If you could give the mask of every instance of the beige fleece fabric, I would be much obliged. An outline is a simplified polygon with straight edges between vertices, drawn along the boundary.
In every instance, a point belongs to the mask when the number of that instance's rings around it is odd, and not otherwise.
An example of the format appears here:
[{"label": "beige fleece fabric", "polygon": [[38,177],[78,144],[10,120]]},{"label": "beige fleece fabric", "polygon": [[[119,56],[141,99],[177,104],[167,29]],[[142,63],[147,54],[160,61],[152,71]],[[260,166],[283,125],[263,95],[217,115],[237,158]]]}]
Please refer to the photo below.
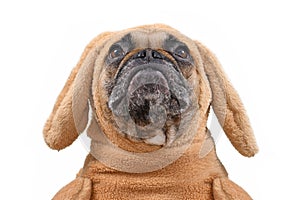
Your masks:
[{"label": "beige fleece fabric", "polygon": [[[131,160],[124,155],[107,146],[96,133],[88,129],[88,135],[91,139],[91,152],[87,157],[83,167],[77,175],[76,179],[61,189],[53,198],[57,200],[64,199],[154,199],[197,199],[210,200],[215,199],[220,200],[226,199],[235,200],[252,198],[241,187],[229,180],[225,169],[216,154],[214,143],[206,126],[210,108],[213,108],[222,127],[234,147],[243,155],[249,157],[254,156],[258,150],[249,120],[240,98],[223,71],[218,61],[211,51],[199,42],[192,40],[171,27],[161,24],[156,24],[136,27],[116,32],[104,32],[91,41],[85,49],[78,63],[72,71],[64,87],[58,97],[49,118],[46,122],[43,132],[45,141],[50,148],[60,150],[72,144],[74,140],[78,137],[89,124],[89,112],[92,113],[92,125],[96,125],[110,141],[125,151],[135,153],[145,153],[157,151],[162,147],[131,140],[123,136],[116,127],[113,116],[107,106],[108,97],[103,88],[108,78],[104,61],[111,45],[126,35],[131,33],[141,41],[144,35],[151,34],[156,36],[152,38],[154,45],[159,45],[159,33],[170,34],[187,45],[194,60],[194,69],[190,72],[188,80],[196,96],[192,99],[197,107],[188,127],[181,137],[176,141],[177,145],[184,144],[192,134],[189,146],[179,158],[170,164],[160,169],[143,173],[128,173],[110,166],[95,158],[105,156],[116,161],[117,165],[129,165],[133,163],[142,163],[146,166],[152,162],[151,158],[137,162],[141,159],[137,156],[135,161]],[[163,159],[164,155],[160,155],[159,159]]]}]

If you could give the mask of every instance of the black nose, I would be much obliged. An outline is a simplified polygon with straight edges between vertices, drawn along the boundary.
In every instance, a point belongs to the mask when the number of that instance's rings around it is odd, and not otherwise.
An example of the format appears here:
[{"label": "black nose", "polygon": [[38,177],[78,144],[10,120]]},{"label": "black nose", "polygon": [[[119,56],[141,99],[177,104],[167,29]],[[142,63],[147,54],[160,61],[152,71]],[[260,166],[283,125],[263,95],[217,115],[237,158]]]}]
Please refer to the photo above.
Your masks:
[{"label": "black nose", "polygon": [[166,56],[163,55],[159,52],[155,50],[149,49],[145,49],[143,50],[142,50],[137,53],[132,57],[134,58],[138,58],[150,61],[150,60],[157,59],[162,59]]}]

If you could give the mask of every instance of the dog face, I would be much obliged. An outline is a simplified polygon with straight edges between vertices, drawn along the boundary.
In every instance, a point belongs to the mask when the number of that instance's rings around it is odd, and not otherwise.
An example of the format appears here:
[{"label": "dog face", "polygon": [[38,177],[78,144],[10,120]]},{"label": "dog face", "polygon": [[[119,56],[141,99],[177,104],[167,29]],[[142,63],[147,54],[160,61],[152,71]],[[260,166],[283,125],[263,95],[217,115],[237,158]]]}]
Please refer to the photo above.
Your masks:
[{"label": "dog face", "polygon": [[197,79],[194,59],[187,44],[188,40],[183,42],[175,36],[165,31],[138,30],[127,33],[122,33],[121,38],[116,41],[112,41],[106,45],[108,50],[105,54],[97,70],[103,72],[93,78],[96,80],[93,87],[96,91],[94,94],[95,101],[100,104],[94,105],[97,115],[103,115],[108,116],[111,120],[109,123],[117,127],[119,133],[133,141],[142,141],[149,144],[160,145],[164,145],[169,144],[181,134],[179,130],[181,117],[185,116],[185,112],[191,112],[190,107],[198,101],[192,96],[198,85],[192,86],[193,80]]},{"label": "dog face", "polygon": [[[154,149],[171,144],[184,133],[188,135],[193,133],[185,133],[186,127],[197,121],[206,122],[210,105],[211,104],[227,136],[240,153],[247,156],[252,156],[257,150],[254,137],[242,104],[237,94],[225,76],[216,59],[208,49],[198,42],[190,39],[172,28],[162,25],[149,25],[112,33],[104,33],[93,40],[87,47],[79,63],[74,69],[58,99],[53,111],[45,125],[44,134],[47,144],[54,149],[60,149],[71,144],[88,124],[88,109],[92,108],[93,116],[104,133],[113,141],[125,149],[132,145],[138,149]],[[197,111],[201,115],[194,115]]]}]

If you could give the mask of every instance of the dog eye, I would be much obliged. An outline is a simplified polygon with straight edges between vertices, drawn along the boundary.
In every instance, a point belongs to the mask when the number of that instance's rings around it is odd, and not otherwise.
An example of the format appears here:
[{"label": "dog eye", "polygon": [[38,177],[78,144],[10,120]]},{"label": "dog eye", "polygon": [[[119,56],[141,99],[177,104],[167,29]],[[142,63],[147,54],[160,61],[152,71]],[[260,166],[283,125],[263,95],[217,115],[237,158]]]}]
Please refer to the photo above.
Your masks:
[{"label": "dog eye", "polygon": [[117,45],[113,45],[110,49],[109,57],[113,59],[119,57],[124,56],[125,53],[121,46]]},{"label": "dog eye", "polygon": [[176,56],[177,56],[183,59],[187,59],[189,57],[189,53],[187,48],[183,46],[180,46],[176,48],[174,52]]}]

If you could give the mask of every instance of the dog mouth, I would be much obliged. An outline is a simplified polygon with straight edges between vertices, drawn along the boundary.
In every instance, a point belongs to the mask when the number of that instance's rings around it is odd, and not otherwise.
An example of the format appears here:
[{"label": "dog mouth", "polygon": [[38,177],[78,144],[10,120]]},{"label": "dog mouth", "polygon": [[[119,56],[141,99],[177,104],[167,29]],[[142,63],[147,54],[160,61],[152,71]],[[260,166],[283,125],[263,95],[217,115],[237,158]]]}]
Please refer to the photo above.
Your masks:
[{"label": "dog mouth", "polygon": [[139,126],[144,127],[152,123],[161,123],[160,117],[156,114],[165,114],[160,106],[167,110],[168,101],[169,102],[171,97],[170,92],[166,78],[158,71],[153,70],[150,68],[143,70],[139,71],[132,79],[129,84],[128,90],[129,100],[129,113],[135,123]]},{"label": "dog mouth", "polygon": [[108,105],[112,112],[116,123],[121,132],[134,141],[142,141],[149,144],[158,145],[166,145],[171,143],[182,134],[179,128],[183,116],[191,104],[190,97],[190,88],[187,82],[181,73],[174,67],[172,63],[145,63],[147,64],[135,65],[129,64],[125,66],[123,72],[118,78],[109,98]]}]

